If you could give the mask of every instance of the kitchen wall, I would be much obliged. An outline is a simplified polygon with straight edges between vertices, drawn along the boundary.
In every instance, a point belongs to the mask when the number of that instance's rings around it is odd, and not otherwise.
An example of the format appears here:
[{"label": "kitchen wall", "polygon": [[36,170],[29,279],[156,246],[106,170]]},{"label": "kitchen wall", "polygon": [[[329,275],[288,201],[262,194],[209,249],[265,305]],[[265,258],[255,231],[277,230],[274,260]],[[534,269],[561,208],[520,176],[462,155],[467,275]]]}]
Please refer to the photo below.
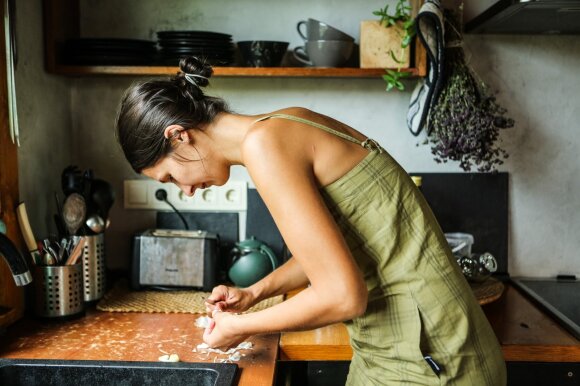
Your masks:
[{"label": "kitchen wall", "polygon": [[[18,152],[19,175],[19,186],[21,201],[25,202],[36,238],[47,236],[47,230],[55,224],[52,217],[56,209],[54,191],[60,192],[60,170],[74,160],[71,151],[73,147],[72,137],[70,104],[72,81],[65,77],[48,76],[44,70],[44,52],[42,28],[43,23],[42,2],[34,1],[16,2],[16,28],[18,60],[16,70],[16,83],[21,145]],[[5,60],[3,52],[1,60]]]},{"label": "kitchen wall", "polygon": [[[501,138],[511,156],[501,170],[510,172],[510,270],[511,275],[552,276],[562,272],[580,275],[579,250],[580,219],[577,214],[580,208],[578,156],[580,140],[577,135],[580,118],[579,97],[580,79],[575,72],[580,66],[580,40],[573,36],[482,36],[466,35],[465,46],[468,60],[483,80],[498,91],[498,99],[516,122],[516,126],[505,131]],[[17,76],[23,137],[20,152],[20,189],[24,200],[31,201],[33,226],[39,235],[49,232],[46,210],[53,211],[51,194],[58,186],[54,180],[71,160],[82,167],[94,169],[97,176],[111,181],[117,190],[117,201],[111,214],[112,224],[107,235],[108,265],[113,268],[127,267],[130,234],[154,224],[154,212],[122,210],[122,180],[137,177],[126,164],[114,138],[114,120],[119,100],[125,88],[144,77],[89,77],[69,79],[44,73],[42,66],[42,34],[39,24],[27,21],[41,21],[41,6],[36,3],[19,7],[19,32],[21,58]],[[291,48],[301,44],[294,26],[299,20],[311,17],[326,21],[358,38],[358,22],[372,16],[372,11],[382,6],[385,1],[350,2],[345,0],[284,2],[259,0],[225,1],[173,1],[167,4],[151,0],[143,1],[83,0],[81,5],[84,36],[155,38],[155,31],[166,29],[214,30],[232,34],[234,40],[261,39],[290,41]],[[410,172],[461,172],[456,164],[438,164],[433,161],[428,147],[420,144],[422,140],[411,135],[406,127],[405,116],[414,81],[408,83],[406,92],[385,93],[382,79],[246,78],[215,78],[209,92],[227,99],[236,112],[251,114],[265,112],[291,105],[304,106],[340,119],[378,140]],[[235,169],[232,178],[249,180],[243,169]]]}]

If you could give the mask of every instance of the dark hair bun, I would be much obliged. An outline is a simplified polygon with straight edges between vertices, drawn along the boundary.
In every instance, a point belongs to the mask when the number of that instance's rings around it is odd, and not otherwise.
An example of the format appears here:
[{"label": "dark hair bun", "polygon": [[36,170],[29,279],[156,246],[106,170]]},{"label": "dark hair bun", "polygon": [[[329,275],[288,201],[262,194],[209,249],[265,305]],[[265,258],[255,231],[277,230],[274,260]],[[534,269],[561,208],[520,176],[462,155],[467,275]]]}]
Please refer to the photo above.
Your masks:
[{"label": "dark hair bun", "polygon": [[206,87],[209,83],[209,79],[213,73],[212,66],[202,59],[193,56],[183,57],[185,58],[180,59],[179,66],[182,73],[177,76],[180,77],[185,77],[185,73],[186,74],[194,75],[195,83],[200,87]]}]

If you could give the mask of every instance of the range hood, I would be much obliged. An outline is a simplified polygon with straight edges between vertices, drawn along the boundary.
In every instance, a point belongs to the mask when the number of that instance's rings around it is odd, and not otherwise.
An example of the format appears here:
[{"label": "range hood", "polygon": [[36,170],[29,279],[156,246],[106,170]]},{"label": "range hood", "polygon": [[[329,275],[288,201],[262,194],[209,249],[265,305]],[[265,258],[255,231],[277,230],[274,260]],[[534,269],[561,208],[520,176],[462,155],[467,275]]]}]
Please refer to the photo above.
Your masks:
[{"label": "range hood", "polygon": [[510,34],[580,34],[580,0],[469,0],[464,2],[464,13],[463,18],[465,33]]}]

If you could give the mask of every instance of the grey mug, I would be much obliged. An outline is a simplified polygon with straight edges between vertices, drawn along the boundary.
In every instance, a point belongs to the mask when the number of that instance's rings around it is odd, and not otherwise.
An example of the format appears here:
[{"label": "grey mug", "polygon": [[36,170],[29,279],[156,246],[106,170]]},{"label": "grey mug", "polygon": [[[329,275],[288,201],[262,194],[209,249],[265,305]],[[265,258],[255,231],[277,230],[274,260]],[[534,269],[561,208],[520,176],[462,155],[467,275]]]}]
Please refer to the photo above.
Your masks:
[{"label": "grey mug", "polygon": [[[297,28],[298,34],[302,37],[304,41],[327,40],[341,40],[354,42],[355,39],[351,36],[325,23],[315,19],[309,18],[307,21],[303,20],[297,23]],[[305,28],[305,33],[303,30],[303,25]]]},{"label": "grey mug", "polygon": [[318,40],[316,41],[307,41],[304,46],[299,46],[294,48],[293,53],[294,57],[299,61],[307,65],[317,67],[339,67],[348,61],[352,53],[354,47],[354,43],[350,41],[322,40]]}]

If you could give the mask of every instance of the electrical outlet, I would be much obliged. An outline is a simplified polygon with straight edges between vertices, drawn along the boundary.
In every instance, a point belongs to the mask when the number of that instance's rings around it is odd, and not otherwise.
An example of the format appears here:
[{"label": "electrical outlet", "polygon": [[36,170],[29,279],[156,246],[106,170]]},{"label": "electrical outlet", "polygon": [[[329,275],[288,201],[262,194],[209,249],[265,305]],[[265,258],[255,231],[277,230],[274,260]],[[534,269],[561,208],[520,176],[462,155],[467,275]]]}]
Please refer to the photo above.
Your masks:
[{"label": "electrical outlet", "polygon": [[222,186],[212,186],[205,189],[198,189],[192,197],[185,195],[176,185],[167,183],[165,184],[152,180],[138,179],[140,180],[124,180],[124,209],[137,209],[170,210],[170,208],[166,202],[158,200],[155,196],[155,192],[159,189],[164,189],[167,193],[167,200],[179,210],[188,211],[247,211],[247,183],[244,181],[230,181]]}]

